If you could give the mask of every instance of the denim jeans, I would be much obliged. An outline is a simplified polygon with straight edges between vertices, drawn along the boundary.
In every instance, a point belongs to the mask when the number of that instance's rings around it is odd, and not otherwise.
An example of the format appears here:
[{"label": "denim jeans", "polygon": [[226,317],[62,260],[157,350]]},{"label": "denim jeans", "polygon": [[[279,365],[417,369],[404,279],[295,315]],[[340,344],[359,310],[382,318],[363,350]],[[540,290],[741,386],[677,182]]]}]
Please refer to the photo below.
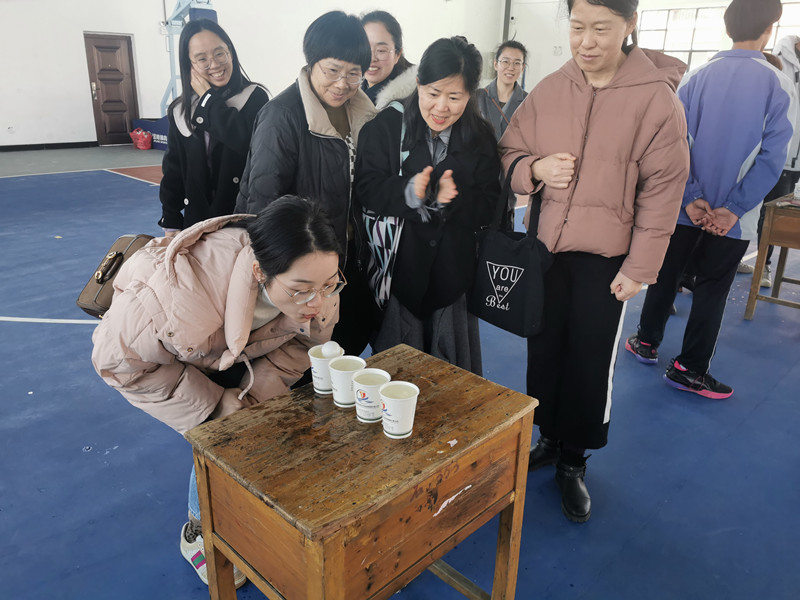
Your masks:
[{"label": "denim jeans", "polygon": [[188,511],[191,516],[199,521],[200,519],[200,510],[195,469],[193,465],[190,479],[188,499]]}]

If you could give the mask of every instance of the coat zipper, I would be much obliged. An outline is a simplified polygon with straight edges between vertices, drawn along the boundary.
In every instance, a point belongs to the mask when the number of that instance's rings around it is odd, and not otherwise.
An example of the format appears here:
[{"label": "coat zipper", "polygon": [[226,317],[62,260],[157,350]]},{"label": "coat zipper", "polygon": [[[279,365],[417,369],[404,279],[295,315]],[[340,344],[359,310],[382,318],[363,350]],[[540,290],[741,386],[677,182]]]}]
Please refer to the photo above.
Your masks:
[{"label": "coat zipper", "polygon": [[[339,137],[333,136],[329,136],[317,133],[309,129],[309,131],[312,135],[322,139],[328,139],[341,141],[345,146],[347,157],[347,163],[348,171],[347,176],[350,181],[348,185],[349,191],[347,202],[346,223],[349,223],[351,219],[350,208],[351,210],[351,202],[353,181],[350,177],[349,170],[350,160],[349,149],[345,140]],[[343,268],[347,264],[349,248],[349,239],[347,239],[347,226],[345,232],[345,242]],[[354,239],[358,237],[358,231],[357,224],[353,222],[354,230]],[[356,240],[357,245],[360,245],[360,240]],[[359,270],[361,270],[361,265],[357,264]]]},{"label": "coat zipper", "polygon": [[588,126],[593,106],[594,100],[597,94],[597,89],[592,87],[592,96],[587,110],[584,127],[584,134],[581,147],[580,154],[577,158],[575,169],[575,175],[574,184],[568,198],[566,210],[558,235],[553,244],[554,253],[568,221],[568,216],[574,194],[576,190],[579,177],[580,167],[581,167],[588,135]]}]

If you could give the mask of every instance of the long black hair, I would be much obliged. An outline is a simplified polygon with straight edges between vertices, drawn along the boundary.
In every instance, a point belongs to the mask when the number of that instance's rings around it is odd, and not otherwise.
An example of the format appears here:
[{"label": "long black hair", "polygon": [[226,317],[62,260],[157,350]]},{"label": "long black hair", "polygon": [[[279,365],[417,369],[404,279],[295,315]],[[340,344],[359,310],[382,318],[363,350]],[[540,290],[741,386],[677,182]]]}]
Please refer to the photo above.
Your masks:
[{"label": "long black hair", "polygon": [[247,229],[250,239],[250,243],[258,263],[268,280],[289,270],[296,260],[314,252],[334,252],[341,256],[341,248],[334,228],[327,214],[319,203],[292,195],[285,195],[272,202],[247,223]]},{"label": "long black hair", "polygon": [[[617,15],[621,16],[627,21],[632,20],[638,8],[639,0],[586,0],[587,3],[598,6],[604,6]],[[638,34],[635,26],[631,34],[631,45],[627,44],[627,40],[623,40],[623,50],[627,51],[633,46],[638,45]],[[575,0],[566,0],[568,11],[571,14]]]},{"label": "long black hair", "polygon": [[384,26],[392,38],[396,51],[401,53],[400,57],[387,79],[392,80],[412,66],[412,64],[407,59],[403,50],[403,45],[402,30],[400,25],[393,15],[385,11],[379,10],[375,10],[362,15],[360,19],[363,26],[369,23],[378,23]]},{"label": "long black hair", "polygon": [[[469,144],[476,135],[488,135],[494,140],[493,128],[481,117],[477,104],[475,93],[480,82],[482,67],[482,58],[479,50],[463,36],[455,36],[450,38],[441,38],[432,43],[425,51],[419,63],[417,78],[419,85],[427,85],[452,76],[461,76],[466,90],[470,97],[463,113],[459,119],[459,129],[462,143]],[[419,108],[419,93],[417,88],[404,102],[405,107],[404,116],[408,134],[403,148],[409,148],[413,141],[419,139],[427,128]]]},{"label": "long black hair", "polygon": [[202,31],[209,31],[215,34],[226,44],[231,55],[232,73],[230,81],[222,88],[223,97],[227,98],[238,93],[251,82],[241,66],[234,46],[226,32],[214,21],[207,19],[190,20],[184,27],[179,38],[179,66],[181,82],[181,95],[173,103],[181,102],[184,110],[184,119],[187,127],[192,128],[191,115],[192,100],[195,93],[191,84],[191,75],[192,65],[189,54],[189,42],[194,35]]}]

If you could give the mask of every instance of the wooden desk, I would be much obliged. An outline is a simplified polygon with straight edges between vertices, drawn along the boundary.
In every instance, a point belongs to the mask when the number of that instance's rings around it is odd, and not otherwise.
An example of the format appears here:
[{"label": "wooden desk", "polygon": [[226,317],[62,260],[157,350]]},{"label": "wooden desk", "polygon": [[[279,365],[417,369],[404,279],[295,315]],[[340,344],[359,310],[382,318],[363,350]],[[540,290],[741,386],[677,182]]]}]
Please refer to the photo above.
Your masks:
[{"label": "wooden desk", "polygon": [[[800,249],[800,206],[778,206],[778,203],[787,201],[793,196],[789,195],[769,202],[766,205],[761,237],[749,295],[744,316],[745,320],[751,320],[754,314],[757,300],[764,301],[800,309],[800,303],[778,298],[782,282],[800,284],[800,280],[784,277],[784,270],[789,249]],[[769,245],[781,247],[778,263],[770,296],[759,294],[760,283],[766,262],[767,249]]]},{"label": "wooden desk", "polygon": [[232,562],[271,599],[359,600],[388,598],[428,567],[471,599],[490,596],[438,559],[497,514],[501,514],[491,599],[513,599],[515,594],[528,458],[536,400],[493,383],[402,344],[373,357],[367,362],[389,372],[394,379],[411,381],[421,388],[412,437],[394,441],[385,436],[380,425],[358,423],[354,411],[335,408],[330,397],[315,396],[311,385],[193,429],[185,435],[194,448],[211,599],[235,599]]}]

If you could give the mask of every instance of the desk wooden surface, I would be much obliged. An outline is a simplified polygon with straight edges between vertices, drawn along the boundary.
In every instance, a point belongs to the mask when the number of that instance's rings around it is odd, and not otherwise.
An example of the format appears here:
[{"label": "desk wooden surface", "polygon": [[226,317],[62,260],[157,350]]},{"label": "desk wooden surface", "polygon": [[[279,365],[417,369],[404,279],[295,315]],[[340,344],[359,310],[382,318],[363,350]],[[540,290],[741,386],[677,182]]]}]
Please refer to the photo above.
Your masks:
[{"label": "desk wooden surface", "polygon": [[[336,539],[337,553],[328,552],[340,564],[325,566],[325,574],[339,573],[342,598],[364,597],[419,561],[419,550],[402,553],[413,547],[429,545],[428,553],[469,523],[475,522],[453,545],[514,501],[520,478],[523,484],[528,449],[532,416],[537,401],[403,345],[371,357],[369,365],[387,370],[394,380],[412,381],[420,390],[412,437],[394,441],[383,434],[381,425],[358,423],[354,409],[336,409],[330,396],[315,396],[311,385],[198,427],[186,434],[207,470],[212,529],[220,539],[236,538],[236,552],[258,572],[276,574],[271,583],[287,597],[335,597],[329,594],[316,596],[307,588],[309,543]],[[227,478],[238,482],[238,486],[221,485]]]}]

